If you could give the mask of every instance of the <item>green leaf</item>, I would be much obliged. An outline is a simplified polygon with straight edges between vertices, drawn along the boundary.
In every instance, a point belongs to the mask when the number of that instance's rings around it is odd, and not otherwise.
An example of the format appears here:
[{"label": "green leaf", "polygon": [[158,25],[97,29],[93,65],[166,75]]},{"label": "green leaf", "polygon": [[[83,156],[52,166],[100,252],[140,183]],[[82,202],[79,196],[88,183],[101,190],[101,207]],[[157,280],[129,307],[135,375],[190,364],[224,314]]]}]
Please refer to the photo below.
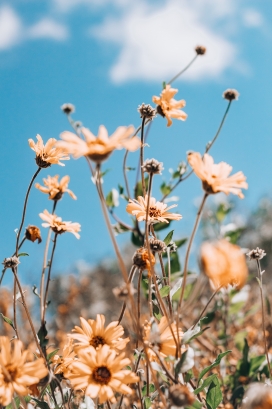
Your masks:
[{"label": "green leaf", "polygon": [[[19,408],[20,404],[20,399],[19,397],[15,397],[14,400],[15,400],[16,408]],[[13,409],[13,406],[11,402],[10,404],[6,406],[6,409]]]},{"label": "green leaf", "polygon": [[[179,260],[179,256],[177,252],[173,252],[175,253],[170,253],[170,261],[171,271],[171,275],[181,270],[181,268]],[[166,275],[168,276],[168,263],[166,263],[165,268]]]},{"label": "green leaf", "polygon": [[172,189],[171,185],[167,184],[165,183],[167,182],[163,182],[160,187],[160,189],[163,195],[167,195],[171,193]]},{"label": "green leaf", "polygon": [[249,347],[246,338],[244,339],[243,358],[238,363],[239,375],[244,376],[248,376],[249,374],[250,364],[248,359],[249,349]]},{"label": "green leaf", "polygon": [[15,331],[15,328],[12,320],[5,316],[1,313],[0,314],[5,322],[8,323]]},{"label": "green leaf", "polygon": [[154,315],[156,319],[160,321],[160,320],[162,317],[160,310],[156,303],[155,304],[153,300],[152,302],[153,310],[153,315]]},{"label": "green leaf", "polygon": [[23,253],[18,254],[18,257],[29,256],[29,254],[25,252],[21,252]]},{"label": "green leaf", "polygon": [[186,405],[185,409],[201,409],[203,407],[202,403],[197,400],[196,400],[191,404],[193,405],[187,406]]},{"label": "green leaf", "polygon": [[122,195],[124,192],[124,187],[119,184],[118,185],[118,190],[120,195]]},{"label": "green leaf", "polygon": [[171,287],[167,285],[165,286],[163,286],[159,291],[162,298],[163,298],[169,295]]},{"label": "green leaf", "polygon": [[217,379],[217,375],[215,374],[213,374],[211,375],[205,379],[201,385],[201,386],[196,389],[195,389],[193,393],[196,395],[202,391],[206,388],[213,382],[216,377]]},{"label": "green leaf", "polygon": [[225,234],[225,237],[227,237],[229,241],[233,244],[236,244],[244,229],[240,228],[234,231],[230,231]]},{"label": "green leaf", "polygon": [[153,225],[154,229],[156,232],[159,231],[160,231],[169,227],[171,222],[170,220],[169,223],[165,223],[161,222],[160,223],[156,223]]},{"label": "green leaf", "polygon": [[39,407],[41,409],[50,409],[50,408],[47,402],[41,401],[37,400],[39,399],[33,398],[31,399],[34,400],[36,403],[37,404],[36,407]]},{"label": "green leaf", "polygon": [[184,239],[176,240],[175,243],[178,248],[179,248],[185,244],[187,242],[188,238],[182,238]]},{"label": "green leaf", "polygon": [[258,370],[265,360],[266,356],[265,355],[262,355],[255,357],[250,360],[250,363],[249,376],[251,376]]},{"label": "green leaf", "polygon": [[[149,393],[154,393],[155,391],[155,385],[152,383],[150,383],[149,388]],[[145,384],[142,389],[142,396],[146,396],[147,394],[147,385]]]},{"label": "green leaf", "polygon": [[101,178],[107,174],[111,169],[106,169],[106,170],[100,173],[100,176]]},{"label": "green leaf", "polygon": [[144,242],[144,237],[140,236],[137,231],[133,231],[131,235],[131,240],[134,245],[138,247],[139,247],[143,246]]},{"label": "green leaf", "polygon": [[271,315],[271,307],[270,302],[267,296],[265,298],[267,313],[269,315]]},{"label": "green leaf", "polygon": [[166,246],[168,246],[172,240],[173,235],[174,231],[175,230],[171,230],[164,239],[165,240],[163,240]]},{"label": "green leaf", "polygon": [[228,350],[218,355],[213,364],[212,364],[203,370],[201,372],[198,379],[198,384],[201,379],[202,379],[205,374],[215,367],[219,365],[223,357],[225,357],[229,352],[230,354],[231,350]]},{"label": "green leaf", "polygon": [[59,350],[59,348],[56,349],[47,355],[47,361],[50,361],[51,359],[52,358],[56,355]]},{"label": "green leaf", "polygon": [[204,325],[207,325],[213,321],[216,316],[216,313],[213,311],[206,313],[206,318],[205,316],[202,320],[202,324]]},{"label": "green leaf", "polygon": [[163,81],[162,86],[163,89],[167,88],[166,87],[166,83],[167,82]]},{"label": "green leaf", "polygon": [[[135,189],[135,198],[136,200],[138,196],[143,196],[142,182],[140,181],[139,181],[136,186]],[[148,186],[149,176],[148,178],[148,175],[145,179],[145,186],[147,192]]]},{"label": "green leaf", "polygon": [[208,407],[208,409],[217,409],[218,406],[221,402],[223,398],[222,392],[221,391],[219,382],[217,378],[215,378],[210,385],[208,390],[206,398],[206,402]]},{"label": "green leaf", "polygon": [[222,223],[225,218],[230,211],[232,210],[232,206],[228,205],[228,204],[226,205],[225,203],[221,203],[218,207],[215,214],[216,218],[219,223]]},{"label": "green leaf", "polygon": [[144,397],[144,407],[145,409],[149,409],[150,408],[152,403],[150,397]]},{"label": "green leaf", "polygon": [[185,351],[182,355],[180,359],[177,363],[175,367],[175,375],[178,375],[179,374],[183,364],[185,362],[187,354],[187,351]]},{"label": "green leaf", "polygon": [[46,328],[45,324],[42,324],[42,325],[39,330],[37,334],[40,342],[40,344],[42,348],[46,348],[47,345],[49,341],[47,337],[48,332]]}]

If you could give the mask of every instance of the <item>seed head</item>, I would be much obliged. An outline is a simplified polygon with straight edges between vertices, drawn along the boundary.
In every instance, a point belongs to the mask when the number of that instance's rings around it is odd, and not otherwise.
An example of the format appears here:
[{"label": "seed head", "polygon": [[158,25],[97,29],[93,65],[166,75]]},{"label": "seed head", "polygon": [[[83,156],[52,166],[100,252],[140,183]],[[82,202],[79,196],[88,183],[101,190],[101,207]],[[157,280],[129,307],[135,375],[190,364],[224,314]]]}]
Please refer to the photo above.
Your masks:
[{"label": "seed head", "polygon": [[20,262],[18,257],[14,256],[7,258],[4,259],[4,260],[2,264],[3,264],[5,269],[9,268],[13,268],[17,266]]},{"label": "seed head", "polygon": [[202,46],[196,46],[195,49],[196,54],[199,55],[204,55],[206,52],[206,47]]},{"label": "seed head", "polygon": [[151,251],[155,253],[157,252],[158,253],[165,252],[166,250],[166,246],[164,242],[164,241],[153,238],[149,240],[149,243]]},{"label": "seed head", "polygon": [[171,401],[171,402],[174,406],[179,407],[190,406],[194,401],[194,397],[187,387],[184,385],[178,384],[180,385],[174,385],[170,387],[169,392],[169,397]]},{"label": "seed head", "polygon": [[29,225],[26,229],[25,235],[26,239],[31,241],[34,242],[37,240],[39,244],[42,242],[41,233],[40,229],[36,226],[33,225]]},{"label": "seed head", "polygon": [[[147,249],[143,247],[141,247],[135,252],[133,258],[132,257],[133,264],[139,268],[141,271],[146,270],[150,271],[151,267],[151,266],[149,258],[149,254]],[[155,258],[151,252],[150,257],[152,265],[156,264],[155,263]]]},{"label": "seed head", "polygon": [[258,260],[262,259],[266,255],[265,251],[257,247],[258,248],[251,250],[248,254],[247,252],[247,256],[251,259],[249,260]]},{"label": "seed head", "polygon": [[240,95],[238,91],[234,89],[227,89],[223,94],[223,98],[229,101],[236,100],[238,100],[239,95]]},{"label": "seed head", "polygon": [[66,103],[62,105],[61,108],[61,109],[65,114],[69,115],[75,112],[75,106],[72,104],[70,103]]},{"label": "seed head", "polygon": [[144,172],[151,174],[161,174],[163,169],[163,163],[153,158],[154,159],[146,159],[142,167]]},{"label": "seed head", "polygon": [[139,105],[138,108],[138,112],[140,113],[140,117],[142,118],[145,117],[145,118],[153,120],[153,119],[156,115],[156,109],[153,108],[150,104],[146,104],[142,103],[142,105]]}]

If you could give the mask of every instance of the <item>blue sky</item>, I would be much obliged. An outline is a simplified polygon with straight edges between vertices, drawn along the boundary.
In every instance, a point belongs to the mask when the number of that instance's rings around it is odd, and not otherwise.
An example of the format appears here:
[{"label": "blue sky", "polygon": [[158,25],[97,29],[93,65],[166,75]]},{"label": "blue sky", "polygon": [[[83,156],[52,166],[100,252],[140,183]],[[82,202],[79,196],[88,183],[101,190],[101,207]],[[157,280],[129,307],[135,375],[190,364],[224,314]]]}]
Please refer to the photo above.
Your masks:
[{"label": "blue sky", "polygon": [[[140,125],[137,106],[143,102],[151,103],[153,95],[160,95],[162,81],[168,80],[193,57],[195,45],[202,44],[207,47],[207,55],[198,59],[190,71],[173,85],[179,89],[177,98],[186,100],[187,122],[174,121],[172,128],[167,128],[164,118],[157,118],[152,127],[145,155],[164,162],[163,180],[169,180],[169,169],[185,159],[187,150],[202,151],[217,129],[226,106],[221,94],[227,88],[236,88],[242,96],[233,104],[220,138],[211,152],[216,161],[226,161],[233,166],[234,171],[242,170],[248,179],[249,189],[240,207],[245,214],[255,206],[262,195],[271,192],[271,78],[272,66],[271,47],[272,31],[271,24],[272,6],[269,0],[255,1],[215,0],[141,0],[134,2],[127,0],[0,0],[0,96],[1,168],[0,179],[2,195],[1,216],[1,258],[11,256],[15,245],[15,229],[19,226],[25,192],[30,179],[35,170],[34,153],[29,149],[27,140],[39,134],[46,140],[51,137],[58,138],[61,132],[70,129],[59,105],[71,101],[76,107],[75,119],[80,120],[96,134],[100,124],[104,124],[111,134],[119,125]],[[65,271],[79,259],[93,264],[113,253],[104,224],[94,186],[91,181],[85,161],[80,159],[67,162],[65,168],[54,166],[43,171],[38,181],[50,174],[71,175],[70,187],[79,198],[76,202],[67,196],[60,202],[57,213],[65,219],[78,222],[82,225],[81,240],[69,234],[60,236],[55,259],[55,271]],[[179,198],[178,210],[184,218],[174,226],[176,238],[183,237],[190,231],[196,209],[194,200],[201,195],[200,183],[193,175],[189,182],[184,182],[175,193]],[[20,269],[25,279],[38,280],[42,264],[43,245],[27,243],[25,250],[32,256],[23,260]],[[34,189],[31,193],[25,225],[41,223],[38,213],[53,206],[45,195]],[[119,183],[123,184],[121,166],[123,151],[114,153],[104,167],[110,170],[103,181],[106,193]],[[136,164],[136,154],[129,155],[129,166]],[[117,213],[129,222],[122,205]],[[159,199],[158,187],[160,179],[155,181],[154,192]],[[129,236],[119,236],[118,240],[122,246]],[[136,176],[131,172],[131,183]]]}]

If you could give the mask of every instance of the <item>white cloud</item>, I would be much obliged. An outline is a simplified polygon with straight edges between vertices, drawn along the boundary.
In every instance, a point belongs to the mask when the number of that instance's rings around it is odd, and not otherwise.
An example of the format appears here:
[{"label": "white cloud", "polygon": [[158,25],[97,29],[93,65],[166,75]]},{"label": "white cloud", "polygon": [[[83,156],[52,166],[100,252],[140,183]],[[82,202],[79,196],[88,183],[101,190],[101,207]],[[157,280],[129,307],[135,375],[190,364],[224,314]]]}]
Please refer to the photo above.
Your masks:
[{"label": "white cloud", "polygon": [[[61,12],[69,12],[75,8],[82,6],[92,7],[93,6],[103,6],[111,0],[52,0],[54,8]],[[114,0],[114,2],[118,1],[120,0]]]},{"label": "white cloud", "polygon": [[0,8],[0,50],[8,49],[16,44],[21,40],[22,28],[22,24],[20,19],[10,6],[5,5]]},{"label": "white cloud", "polygon": [[256,10],[252,9],[245,9],[242,16],[244,23],[245,26],[248,27],[256,28],[262,26],[264,22],[263,16]]},{"label": "white cloud", "polygon": [[68,31],[67,27],[53,20],[48,18],[44,18],[28,29],[28,37],[33,39],[46,38],[55,40],[62,41],[67,39],[69,34]]},{"label": "white cloud", "polygon": [[139,0],[135,5],[125,10],[121,17],[107,19],[100,25],[91,30],[92,35],[103,40],[115,43],[121,47],[117,60],[110,71],[111,78],[114,82],[119,83],[134,79],[154,81],[168,80],[194,56],[194,47],[199,44],[207,46],[207,54],[196,62],[183,78],[189,79],[212,78],[220,76],[227,68],[234,67],[237,51],[233,43],[216,26],[225,24],[226,17],[232,16],[235,11],[234,3],[230,0],[189,0],[169,0],[153,7],[147,3]]}]

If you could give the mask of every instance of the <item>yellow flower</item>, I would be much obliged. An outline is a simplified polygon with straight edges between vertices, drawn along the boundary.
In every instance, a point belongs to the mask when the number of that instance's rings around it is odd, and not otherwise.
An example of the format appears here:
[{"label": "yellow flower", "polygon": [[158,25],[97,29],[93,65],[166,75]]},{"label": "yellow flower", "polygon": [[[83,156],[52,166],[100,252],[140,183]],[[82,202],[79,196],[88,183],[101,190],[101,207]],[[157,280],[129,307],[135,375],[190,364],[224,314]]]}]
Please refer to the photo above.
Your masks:
[{"label": "yellow flower", "polygon": [[[162,357],[172,356],[176,356],[176,344],[173,338],[172,333],[168,325],[167,317],[163,316],[158,324],[157,331],[154,333],[151,332],[151,327],[150,323],[146,322],[144,326],[144,342],[149,346],[155,349],[156,347]],[[179,342],[182,340],[183,333],[180,327],[178,334],[176,324],[177,323],[172,323],[171,326],[176,339],[177,341],[177,335],[179,335]],[[156,354],[150,349],[148,349],[149,359],[152,360],[157,360]]]},{"label": "yellow flower", "polygon": [[230,284],[238,288],[242,288],[246,282],[248,275],[248,270],[245,257],[240,247],[229,242],[225,238],[216,242],[206,242],[201,245],[201,261],[205,275],[213,282],[213,287],[217,288],[221,286],[226,287]]},{"label": "yellow flower", "polygon": [[[148,223],[164,222],[169,223],[167,219],[172,220],[179,220],[183,217],[179,214],[173,213],[169,213],[168,210],[177,206],[176,204],[171,206],[167,207],[167,205],[163,203],[158,201],[156,203],[156,199],[150,196],[149,206]],[[138,196],[138,200],[129,199],[129,203],[126,208],[126,211],[131,214],[136,216],[137,220],[140,221],[146,220],[146,214],[148,197],[146,194],[145,199],[142,196]]]},{"label": "yellow flower", "polygon": [[81,327],[76,326],[72,331],[75,334],[69,334],[70,337],[79,341],[74,345],[76,350],[84,348],[87,348],[91,346],[97,349],[98,348],[106,344],[118,352],[126,347],[126,345],[129,341],[129,338],[122,338],[124,331],[123,327],[120,324],[119,326],[117,321],[111,322],[105,329],[105,316],[101,314],[97,314],[96,320],[89,319],[88,321],[81,317],[80,316]]},{"label": "yellow flower", "polygon": [[140,146],[140,140],[136,137],[131,138],[131,136],[134,132],[134,126],[125,127],[123,126],[117,128],[115,132],[109,137],[108,132],[104,125],[100,125],[98,135],[96,138],[89,129],[82,127],[81,130],[85,140],[80,139],[77,135],[67,131],[63,132],[60,136],[63,140],[63,141],[58,142],[58,146],[63,147],[76,158],[83,156],[86,156],[96,163],[100,163],[107,159],[112,152],[116,149],[120,149],[124,148],[130,151],[136,151]]},{"label": "yellow flower", "polygon": [[0,404],[6,406],[11,403],[14,393],[20,396],[29,395],[28,386],[37,383],[49,373],[42,358],[37,359],[31,362],[26,362],[29,351],[22,352],[22,343],[18,340],[9,341],[8,337],[0,337]]},{"label": "yellow flower", "polygon": [[62,356],[56,355],[55,354],[52,361],[55,366],[54,373],[57,374],[61,374],[65,372],[69,366],[75,359],[75,353],[73,349],[72,339],[69,339],[67,344],[64,346],[63,350],[63,354]]},{"label": "yellow flower", "polygon": [[51,137],[44,146],[42,137],[39,135],[37,135],[38,142],[36,143],[31,139],[28,140],[30,148],[35,151],[36,155],[36,162],[39,167],[44,168],[51,166],[51,164],[58,164],[62,166],[66,166],[59,160],[67,160],[71,159],[67,156],[67,151],[61,147],[57,147],[56,144],[57,140]]},{"label": "yellow flower", "polygon": [[73,233],[78,240],[80,238],[80,236],[77,232],[81,231],[81,225],[78,223],[73,223],[69,221],[62,221],[62,218],[54,214],[50,214],[47,210],[44,210],[44,212],[39,214],[42,220],[43,220],[47,223],[42,223],[43,228],[44,227],[51,227],[51,228],[55,233],[60,234],[67,232]]},{"label": "yellow flower", "polygon": [[243,198],[244,196],[241,190],[242,188],[247,189],[248,185],[246,182],[246,178],[242,172],[238,172],[231,176],[229,176],[232,170],[231,166],[224,162],[220,162],[219,164],[214,164],[213,158],[208,154],[204,154],[203,160],[200,153],[194,152],[188,154],[188,161],[197,176],[202,180],[203,188],[206,192],[210,194],[214,194],[219,192],[223,192],[226,194],[232,193],[236,195],[240,198]]},{"label": "yellow flower", "polygon": [[172,125],[172,121],[171,118],[174,118],[185,121],[187,118],[187,114],[183,112],[183,111],[179,109],[185,107],[186,103],[184,100],[177,101],[173,98],[178,91],[179,90],[171,88],[171,85],[167,84],[165,88],[159,96],[161,97],[153,96],[152,101],[158,105],[157,110],[159,114],[166,117],[168,121],[167,125],[168,127]]},{"label": "yellow flower", "polygon": [[75,200],[77,199],[73,192],[69,189],[68,190],[68,186],[70,179],[71,178],[67,175],[63,177],[60,181],[58,181],[59,175],[55,175],[54,177],[48,176],[48,179],[44,178],[43,181],[45,186],[42,186],[38,183],[35,184],[35,187],[44,193],[49,194],[49,199],[54,200],[59,200],[61,199],[63,194],[66,192]]},{"label": "yellow flower", "polygon": [[92,398],[99,397],[99,403],[102,404],[108,400],[115,403],[116,399],[114,395],[114,391],[124,394],[131,394],[132,390],[126,384],[138,382],[139,378],[131,371],[122,369],[130,363],[129,359],[124,357],[123,353],[117,356],[116,351],[110,349],[109,345],[103,345],[100,349],[96,349],[91,346],[87,349],[82,349],[78,350],[78,356],[79,360],[72,362],[64,376],[69,379],[75,390],[84,390],[86,395],[90,396]]}]

